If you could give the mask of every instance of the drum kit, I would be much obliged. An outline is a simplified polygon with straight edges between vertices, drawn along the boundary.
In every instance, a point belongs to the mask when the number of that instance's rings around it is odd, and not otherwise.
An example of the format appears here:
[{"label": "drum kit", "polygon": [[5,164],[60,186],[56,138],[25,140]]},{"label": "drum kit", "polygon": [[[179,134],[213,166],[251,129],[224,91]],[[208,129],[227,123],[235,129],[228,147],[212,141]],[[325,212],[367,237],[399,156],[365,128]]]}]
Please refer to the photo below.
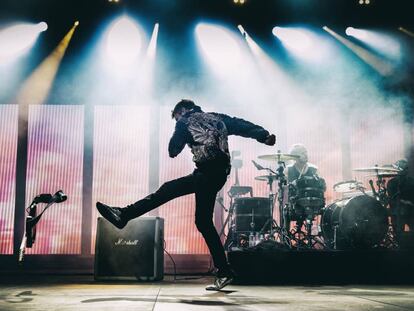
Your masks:
[{"label": "drum kit", "polygon": [[[332,189],[343,197],[326,206],[324,193],[327,189],[324,179],[316,175],[309,176],[305,174],[294,181],[290,182],[285,174],[286,162],[297,160],[300,156],[278,152],[276,154],[262,155],[257,158],[276,164],[276,170],[262,166],[254,161],[252,161],[256,168],[261,171],[266,171],[266,174],[257,176],[255,180],[266,182],[268,186],[268,196],[263,198],[252,196],[252,188],[238,185],[238,172],[236,172],[237,180],[228,193],[231,199],[228,215],[222,233],[226,225],[228,230],[225,248],[229,250],[257,247],[266,241],[272,241],[278,248],[297,249],[326,249],[331,250],[364,249],[383,247],[396,247],[397,243],[390,222],[386,182],[388,178],[398,176],[401,171],[391,166],[376,166],[353,169],[358,173],[366,173],[368,177],[373,177],[369,180],[370,192],[365,188],[362,182],[355,180],[342,181],[335,184]],[[246,193],[250,193],[250,197],[246,197]],[[278,222],[274,219],[277,214]],[[293,221],[295,225],[291,228]]]}]

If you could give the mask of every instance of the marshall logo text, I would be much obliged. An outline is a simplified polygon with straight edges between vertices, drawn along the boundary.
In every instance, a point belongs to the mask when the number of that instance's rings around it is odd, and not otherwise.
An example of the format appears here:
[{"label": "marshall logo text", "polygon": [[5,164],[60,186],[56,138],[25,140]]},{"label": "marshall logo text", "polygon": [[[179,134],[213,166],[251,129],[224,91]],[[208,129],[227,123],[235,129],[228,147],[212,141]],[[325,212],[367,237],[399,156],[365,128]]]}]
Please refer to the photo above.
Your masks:
[{"label": "marshall logo text", "polygon": [[128,240],[121,238],[120,238],[113,244],[116,246],[134,246],[138,245],[139,240]]}]

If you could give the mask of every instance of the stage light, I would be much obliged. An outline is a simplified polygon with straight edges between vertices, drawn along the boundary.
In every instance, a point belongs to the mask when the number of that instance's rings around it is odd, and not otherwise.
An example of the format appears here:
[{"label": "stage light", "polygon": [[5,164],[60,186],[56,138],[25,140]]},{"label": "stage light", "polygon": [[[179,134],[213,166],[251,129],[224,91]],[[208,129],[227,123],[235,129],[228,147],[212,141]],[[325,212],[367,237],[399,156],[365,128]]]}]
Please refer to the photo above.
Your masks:
[{"label": "stage light", "polygon": [[414,32],[411,31],[402,27],[399,27],[398,30],[404,33],[409,36],[414,38]]},{"label": "stage light", "polygon": [[114,63],[121,66],[126,66],[134,62],[137,58],[141,51],[142,45],[141,31],[138,26],[133,20],[126,16],[123,16],[112,23],[106,38],[106,53],[109,59]]},{"label": "stage light", "polygon": [[345,33],[349,36],[351,36],[360,39],[365,39],[367,36],[367,32],[363,30],[354,28],[355,27],[347,27],[345,31]]},{"label": "stage light", "polygon": [[151,60],[155,60],[157,41],[159,29],[159,23],[154,24],[154,28],[151,37],[150,42],[147,49],[147,57]]},{"label": "stage light", "polygon": [[351,36],[359,40],[368,46],[376,50],[381,54],[392,59],[397,60],[401,59],[401,44],[393,37],[388,34],[383,33],[378,31],[348,27],[345,32],[349,36]]},{"label": "stage light", "polygon": [[[283,90],[283,92],[278,92],[278,99],[283,99],[287,102],[291,100],[291,98],[285,96],[288,94],[295,94],[296,96],[300,96],[301,91],[299,91],[290,78],[274,60],[263,50],[247,32],[240,24],[239,29],[242,33],[253,56],[255,60],[255,63],[260,70],[260,74],[263,79],[268,85],[267,89],[269,89],[271,93],[274,89]],[[274,85],[278,85],[275,89]]]},{"label": "stage light", "polygon": [[42,32],[47,30],[48,28],[48,26],[46,22],[40,22],[39,24],[38,22],[39,31]]},{"label": "stage light", "polygon": [[356,44],[344,37],[335,32],[327,26],[324,26],[323,29],[348,48],[356,55],[380,74],[384,76],[389,76],[393,72],[393,68],[391,64],[380,58],[368,50]]},{"label": "stage light", "polygon": [[75,27],[79,26],[79,21],[75,21],[74,25]]},{"label": "stage light", "polygon": [[238,25],[238,28],[242,35],[245,36],[247,35],[246,31],[245,31],[243,26],[242,25]]},{"label": "stage light", "polygon": [[47,30],[47,25],[45,22],[41,22],[37,24],[30,24],[26,23],[22,24],[18,24],[5,28],[0,31],[0,63],[4,63],[8,61],[12,60],[18,57],[23,54],[32,47],[38,37],[40,33]]},{"label": "stage light", "polygon": [[286,46],[290,49],[299,53],[305,52],[312,47],[312,43],[311,39],[309,35],[306,31],[300,29],[292,28],[284,28],[275,26],[272,32],[274,36],[275,36]]},{"label": "stage light", "polygon": [[240,46],[238,43],[237,38],[233,33],[223,26],[201,23],[196,26],[195,32],[198,44],[206,58],[208,60],[215,70],[222,72],[226,72],[230,71],[240,64],[241,56]]},{"label": "stage light", "polygon": [[303,60],[315,62],[316,61],[320,62],[326,60],[326,58],[330,56],[329,54],[331,49],[326,39],[313,31],[306,28],[298,27],[283,27],[275,26],[272,31],[273,35],[279,40],[287,50],[296,56]]},{"label": "stage light", "polygon": [[73,26],[66,34],[55,49],[42,62],[24,82],[17,96],[17,104],[23,105],[27,105],[31,104],[36,105],[43,104],[48,95],[56,75],[58,69],[77,26]]}]

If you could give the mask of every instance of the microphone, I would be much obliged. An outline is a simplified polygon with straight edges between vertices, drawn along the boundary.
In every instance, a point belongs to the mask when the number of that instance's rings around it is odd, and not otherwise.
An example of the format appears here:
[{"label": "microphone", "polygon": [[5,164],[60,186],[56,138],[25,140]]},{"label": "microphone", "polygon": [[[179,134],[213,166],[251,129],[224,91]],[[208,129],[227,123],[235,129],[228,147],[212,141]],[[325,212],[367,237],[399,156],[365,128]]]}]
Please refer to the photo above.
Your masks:
[{"label": "microphone", "polygon": [[37,204],[38,203],[49,203],[52,199],[52,195],[50,194],[41,194],[37,196],[33,199],[33,202]]},{"label": "microphone", "polygon": [[63,202],[67,200],[67,195],[61,190],[57,191],[53,196],[53,200],[55,203],[59,203]]},{"label": "microphone", "polygon": [[252,161],[252,162],[258,171],[259,170],[265,170],[265,168],[260,165],[253,160]]}]

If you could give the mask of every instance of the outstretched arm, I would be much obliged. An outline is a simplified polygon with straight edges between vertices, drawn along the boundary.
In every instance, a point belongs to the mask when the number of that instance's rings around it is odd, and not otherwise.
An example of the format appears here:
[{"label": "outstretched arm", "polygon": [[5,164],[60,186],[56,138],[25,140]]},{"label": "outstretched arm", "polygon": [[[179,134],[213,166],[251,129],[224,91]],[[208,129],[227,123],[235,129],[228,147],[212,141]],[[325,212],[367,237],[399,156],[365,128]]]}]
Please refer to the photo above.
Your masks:
[{"label": "outstretched arm", "polygon": [[182,122],[177,122],[175,128],[174,132],[169,142],[168,148],[169,156],[172,158],[176,157],[184,148],[186,143],[187,143],[188,137],[188,132],[184,123]]},{"label": "outstretched arm", "polygon": [[236,135],[244,137],[256,139],[259,142],[269,145],[274,145],[276,139],[274,134],[270,135],[270,133],[262,127],[240,118],[232,117],[224,114],[220,114],[221,117],[226,126],[228,131],[228,135]]}]

